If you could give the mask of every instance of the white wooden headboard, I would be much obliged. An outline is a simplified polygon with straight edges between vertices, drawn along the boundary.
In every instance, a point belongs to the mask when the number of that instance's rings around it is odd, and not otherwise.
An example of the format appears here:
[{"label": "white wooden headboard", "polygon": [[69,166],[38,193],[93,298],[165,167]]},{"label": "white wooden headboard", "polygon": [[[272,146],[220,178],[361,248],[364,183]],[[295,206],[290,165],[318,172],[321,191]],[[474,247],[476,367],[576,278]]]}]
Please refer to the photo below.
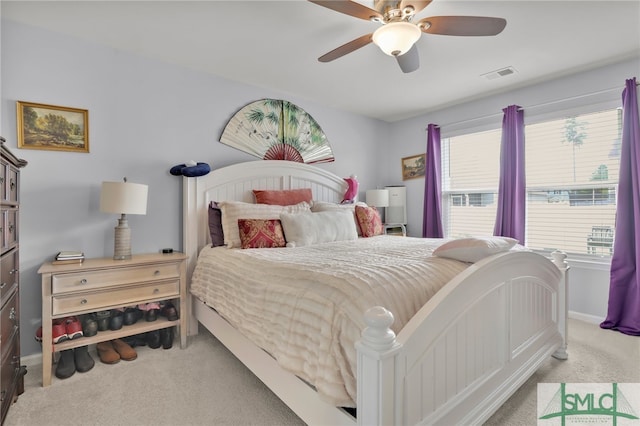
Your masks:
[{"label": "white wooden headboard", "polygon": [[341,202],[348,185],[344,179],[318,167],[302,163],[279,160],[260,160],[240,163],[214,170],[202,177],[183,177],[183,249],[187,256],[187,273],[189,282],[199,252],[205,245],[210,244],[210,236],[208,224],[208,206],[211,201],[234,201],[255,202],[252,189],[265,189],[269,190],[311,188],[314,201]]}]

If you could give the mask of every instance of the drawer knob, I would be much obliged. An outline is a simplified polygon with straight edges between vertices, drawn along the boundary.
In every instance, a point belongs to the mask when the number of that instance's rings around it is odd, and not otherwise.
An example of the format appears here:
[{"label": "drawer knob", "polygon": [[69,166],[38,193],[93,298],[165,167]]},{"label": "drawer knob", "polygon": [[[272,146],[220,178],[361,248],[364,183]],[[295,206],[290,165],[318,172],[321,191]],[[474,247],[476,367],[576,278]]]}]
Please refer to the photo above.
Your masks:
[{"label": "drawer knob", "polygon": [[3,289],[7,284],[6,282],[2,282],[1,284],[0,282],[0,289]]},{"label": "drawer knob", "polygon": [[10,320],[15,321],[16,319],[16,312],[14,307],[12,307],[9,314],[9,318]]},{"label": "drawer knob", "polygon": [[87,299],[82,299],[80,303],[83,305],[87,303],[88,303]]},{"label": "drawer knob", "polygon": [[83,285],[88,283],[86,282],[88,282],[86,278],[84,278],[80,280],[80,284]]},{"label": "drawer knob", "polygon": [[153,294],[158,294],[160,292],[158,288],[156,288],[153,290]]},{"label": "drawer knob", "polygon": [[154,276],[155,274],[156,276],[160,274],[160,271],[159,270],[155,270],[154,272]]}]

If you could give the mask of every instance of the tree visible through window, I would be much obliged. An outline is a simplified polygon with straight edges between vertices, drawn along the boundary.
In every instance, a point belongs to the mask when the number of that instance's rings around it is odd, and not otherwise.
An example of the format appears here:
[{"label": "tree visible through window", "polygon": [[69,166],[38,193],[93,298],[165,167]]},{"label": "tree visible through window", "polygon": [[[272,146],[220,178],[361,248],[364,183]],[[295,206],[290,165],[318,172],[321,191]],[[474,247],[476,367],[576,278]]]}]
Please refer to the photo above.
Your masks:
[{"label": "tree visible through window", "polygon": [[[621,109],[605,111],[554,120],[525,126],[525,152],[527,196],[526,246],[537,249],[559,249],[572,253],[610,256],[614,237],[617,180],[619,172],[621,133]],[[492,233],[496,215],[500,149],[500,130],[443,139],[443,214],[446,236],[459,237],[471,235],[488,235]]]}]

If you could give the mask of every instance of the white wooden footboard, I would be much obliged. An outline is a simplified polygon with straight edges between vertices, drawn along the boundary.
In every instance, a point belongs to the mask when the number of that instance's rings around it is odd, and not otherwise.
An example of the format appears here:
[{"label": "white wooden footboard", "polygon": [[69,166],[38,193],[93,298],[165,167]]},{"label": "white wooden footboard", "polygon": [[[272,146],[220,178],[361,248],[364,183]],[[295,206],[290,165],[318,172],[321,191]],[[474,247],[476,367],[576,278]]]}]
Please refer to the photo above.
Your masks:
[{"label": "white wooden footboard", "polygon": [[527,380],[547,357],[565,346],[565,325],[564,272],[540,255],[523,252],[509,252],[477,263],[438,292],[402,330],[395,339],[389,327],[391,320],[390,313],[379,307],[367,313],[368,328],[363,332],[363,338],[358,344],[358,423],[368,425],[391,424],[398,425],[429,424],[482,424]]}]

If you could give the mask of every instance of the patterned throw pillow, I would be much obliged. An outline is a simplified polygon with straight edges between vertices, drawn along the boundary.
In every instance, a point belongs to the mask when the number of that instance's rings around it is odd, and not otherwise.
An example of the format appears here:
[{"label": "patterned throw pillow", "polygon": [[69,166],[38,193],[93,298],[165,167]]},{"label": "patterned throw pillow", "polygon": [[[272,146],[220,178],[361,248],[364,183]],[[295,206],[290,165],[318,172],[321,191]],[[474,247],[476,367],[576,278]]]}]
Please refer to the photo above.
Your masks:
[{"label": "patterned throw pillow", "polygon": [[240,234],[241,245],[242,249],[255,248],[264,248],[285,247],[286,244],[282,227],[279,219],[238,219],[238,226]]},{"label": "patterned throw pillow", "polygon": [[375,207],[366,207],[355,205],[355,212],[361,232],[362,237],[371,237],[383,234],[383,227],[379,213]]}]

